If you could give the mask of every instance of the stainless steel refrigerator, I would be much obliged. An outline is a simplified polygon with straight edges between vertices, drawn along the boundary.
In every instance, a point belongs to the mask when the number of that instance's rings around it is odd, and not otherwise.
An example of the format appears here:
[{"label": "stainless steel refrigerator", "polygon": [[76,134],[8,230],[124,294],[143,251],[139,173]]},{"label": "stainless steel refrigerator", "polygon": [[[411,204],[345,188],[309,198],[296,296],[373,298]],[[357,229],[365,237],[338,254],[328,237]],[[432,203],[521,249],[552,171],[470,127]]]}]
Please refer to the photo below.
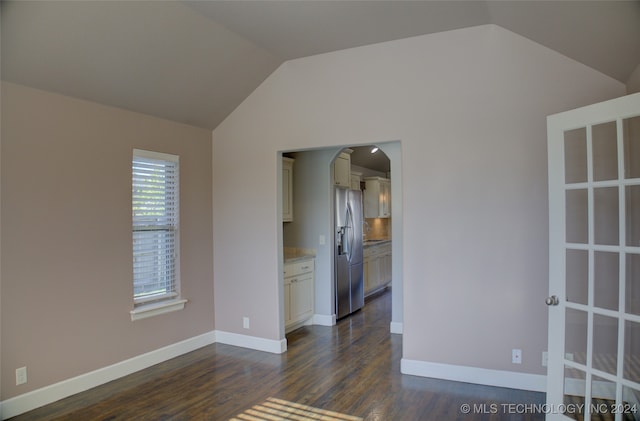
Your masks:
[{"label": "stainless steel refrigerator", "polygon": [[361,191],[335,187],[335,265],[336,315],[338,319],[348,315],[363,307],[364,303],[363,256],[363,239],[362,232],[363,218],[362,195]]}]

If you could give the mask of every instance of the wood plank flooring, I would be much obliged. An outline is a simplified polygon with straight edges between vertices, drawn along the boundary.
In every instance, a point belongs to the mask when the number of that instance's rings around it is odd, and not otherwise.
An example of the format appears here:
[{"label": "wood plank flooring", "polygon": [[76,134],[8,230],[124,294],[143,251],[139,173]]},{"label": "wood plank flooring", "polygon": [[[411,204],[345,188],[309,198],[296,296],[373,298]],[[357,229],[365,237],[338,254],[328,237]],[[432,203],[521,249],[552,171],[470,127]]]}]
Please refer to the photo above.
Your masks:
[{"label": "wood plank flooring", "polygon": [[[303,327],[287,335],[288,351],[280,355],[245,349],[222,344],[214,344],[107,384],[13,418],[14,421],[46,420],[229,420],[253,406],[274,398],[362,418],[368,421],[413,420],[544,420],[544,414],[517,414],[502,410],[502,404],[522,403],[544,404],[544,394],[409,376],[400,374],[401,336],[389,333],[392,295],[388,292],[370,299],[363,310],[338,322],[335,327],[313,326]],[[468,414],[461,413],[463,403],[480,410]]]}]

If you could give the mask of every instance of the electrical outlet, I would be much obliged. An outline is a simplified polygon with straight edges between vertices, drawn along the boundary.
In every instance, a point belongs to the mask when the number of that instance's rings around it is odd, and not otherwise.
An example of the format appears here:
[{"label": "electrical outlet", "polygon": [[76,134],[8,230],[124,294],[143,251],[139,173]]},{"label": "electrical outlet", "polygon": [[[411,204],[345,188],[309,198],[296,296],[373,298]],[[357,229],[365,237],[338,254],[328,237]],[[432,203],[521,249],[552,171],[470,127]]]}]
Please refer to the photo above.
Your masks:
[{"label": "electrical outlet", "polygon": [[249,329],[250,327],[250,321],[249,317],[243,317],[243,328],[245,329]]},{"label": "electrical outlet", "polygon": [[542,366],[546,367],[548,364],[548,353],[547,351],[543,351],[542,354]]},{"label": "electrical outlet", "polygon": [[22,367],[17,369],[16,370],[16,385],[19,385],[27,383],[27,369],[26,367]]},{"label": "electrical outlet", "polygon": [[326,244],[326,240],[325,235],[320,235],[319,238],[319,245],[324,245]]},{"label": "electrical outlet", "polygon": [[522,350],[520,349],[512,349],[512,363],[515,364],[521,364],[522,362]]}]

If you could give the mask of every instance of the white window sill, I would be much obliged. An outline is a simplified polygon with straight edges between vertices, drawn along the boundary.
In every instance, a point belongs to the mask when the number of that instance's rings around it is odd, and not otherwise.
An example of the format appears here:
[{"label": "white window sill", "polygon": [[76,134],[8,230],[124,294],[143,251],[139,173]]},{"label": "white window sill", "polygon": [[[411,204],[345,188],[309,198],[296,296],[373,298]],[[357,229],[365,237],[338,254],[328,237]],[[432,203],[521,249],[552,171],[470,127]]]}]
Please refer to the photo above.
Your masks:
[{"label": "white window sill", "polygon": [[176,299],[157,303],[142,305],[130,311],[132,321],[138,320],[158,315],[180,310],[184,309],[185,303],[189,300],[183,299]]}]

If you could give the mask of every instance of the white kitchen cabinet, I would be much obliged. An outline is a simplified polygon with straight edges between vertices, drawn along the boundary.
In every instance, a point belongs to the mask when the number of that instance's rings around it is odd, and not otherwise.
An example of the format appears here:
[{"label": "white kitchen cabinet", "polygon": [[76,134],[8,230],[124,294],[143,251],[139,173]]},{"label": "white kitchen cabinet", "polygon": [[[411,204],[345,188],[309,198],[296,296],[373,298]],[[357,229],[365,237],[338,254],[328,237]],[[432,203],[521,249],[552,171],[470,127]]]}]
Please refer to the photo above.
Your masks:
[{"label": "white kitchen cabinet", "polygon": [[343,187],[350,188],[351,184],[351,163],[350,154],[353,150],[347,149],[338,155],[334,161],[333,166],[333,179],[334,185]]},{"label": "white kitchen cabinet", "polygon": [[[373,292],[379,288],[380,276],[380,262],[378,256],[365,256],[363,259],[364,292],[365,296],[369,295]],[[365,251],[366,254],[366,248]]]},{"label": "white kitchen cabinet", "polygon": [[296,261],[291,263],[285,263],[284,268],[284,301],[285,333],[293,330],[307,323],[313,315],[314,309],[314,258],[296,259]]},{"label": "white kitchen cabinet", "polygon": [[391,264],[392,260],[391,249],[390,245],[384,249],[382,254],[379,260],[380,264],[380,281],[381,285],[385,285],[391,282],[392,278]]},{"label": "white kitchen cabinet", "polygon": [[361,186],[360,185],[362,177],[362,173],[360,172],[351,172],[350,177],[350,188],[354,190],[361,190]]},{"label": "white kitchen cabinet", "polygon": [[282,218],[283,222],[289,222],[293,221],[293,167],[294,159],[285,157],[282,157],[282,164]]},{"label": "white kitchen cabinet", "polygon": [[364,293],[366,297],[367,293],[367,292],[371,290],[371,284],[370,286],[371,281],[370,270],[371,265],[371,261],[370,257],[366,255],[366,248],[363,253],[363,267],[364,289]]},{"label": "white kitchen cabinet", "polygon": [[391,263],[392,259],[391,248],[391,242],[384,242],[380,244],[365,246],[363,253],[364,291],[365,297],[387,286],[391,281]]},{"label": "white kitchen cabinet", "polygon": [[364,177],[365,187],[363,198],[364,212],[365,218],[389,218],[391,215],[391,188],[389,179],[380,177]]}]

